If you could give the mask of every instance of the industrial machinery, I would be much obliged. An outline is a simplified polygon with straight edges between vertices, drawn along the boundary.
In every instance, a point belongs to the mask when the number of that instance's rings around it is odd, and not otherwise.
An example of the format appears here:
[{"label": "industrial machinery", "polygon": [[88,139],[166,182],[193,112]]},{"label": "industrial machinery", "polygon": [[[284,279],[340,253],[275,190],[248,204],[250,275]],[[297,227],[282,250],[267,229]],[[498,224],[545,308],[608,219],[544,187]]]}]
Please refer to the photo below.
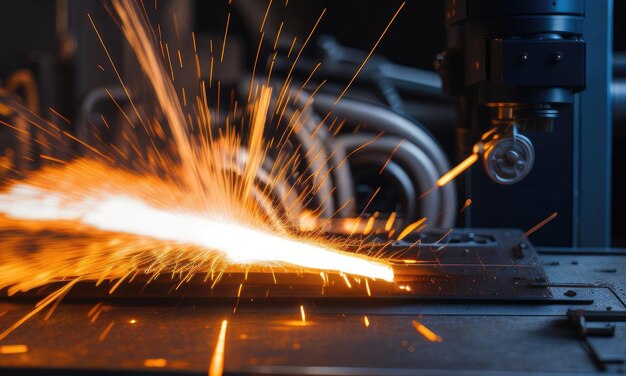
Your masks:
[{"label": "industrial machinery", "polygon": [[[152,275],[128,272],[121,278],[94,281],[59,279],[22,291],[0,288],[0,373],[5,374],[207,374],[251,374],[312,375],[587,374],[626,371],[626,253],[624,243],[623,153],[618,147],[624,138],[624,41],[624,0],[451,0],[432,2],[355,2],[238,0],[217,2],[170,0],[132,2],[151,31],[135,45],[116,6],[120,1],[38,0],[37,5],[11,0],[0,3],[1,22],[15,32],[0,37],[6,51],[0,61],[1,177],[11,185],[35,172],[83,159],[102,160],[131,172],[167,178],[171,172],[154,161],[180,144],[159,94],[144,77],[148,71],[137,46],[153,45],[162,58],[163,75],[190,124],[209,124],[187,130],[194,140],[205,134],[224,136],[234,123],[242,139],[223,137],[238,146],[214,155],[225,162],[226,175],[246,181],[246,164],[255,158],[255,144],[242,142],[256,133],[243,125],[257,113],[245,111],[259,105],[249,99],[269,87],[267,119],[261,135],[282,147],[265,147],[251,191],[262,217],[331,242],[350,241],[348,251],[386,261],[394,274],[393,282],[337,273],[312,273],[264,266],[194,275],[180,272],[188,260],[175,258],[173,270]],[[13,227],[0,227],[1,247],[23,247],[25,260],[36,260],[51,239],[69,244],[58,249],[74,256],[76,238],[67,228]],[[11,273],[10,252],[0,250],[0,272]],[[38,313],[36,302],[53,302],[51,311]],[[0,189],[0,226],[8,217]],[[232,243],[250,244],[249,239],[233,237]]]},{"label": "industrial machinery", "polygon": [[[501,184],[513,184],[522,180],[531,171],[535,158],[532,143],[522,132],[531,130],[552,131],[559,105],[573,105],[573,94],[585,89],[585,42],[583,36],[584,2],[530,2],[513,6],[503,3],[485,1],[463,2],[449,1],[446,11],[448,37],[447,50],[437,57],[437,66],[442,75],[444,90],[447,94],[460,96],[459,107],[463,127],[471,134],[484,133],[495,127],[504,129],[502,138],[483,142],[483,160],[487,174],[494,181]],[[485,116],[479,106],[487,107],[489,114]]]}]

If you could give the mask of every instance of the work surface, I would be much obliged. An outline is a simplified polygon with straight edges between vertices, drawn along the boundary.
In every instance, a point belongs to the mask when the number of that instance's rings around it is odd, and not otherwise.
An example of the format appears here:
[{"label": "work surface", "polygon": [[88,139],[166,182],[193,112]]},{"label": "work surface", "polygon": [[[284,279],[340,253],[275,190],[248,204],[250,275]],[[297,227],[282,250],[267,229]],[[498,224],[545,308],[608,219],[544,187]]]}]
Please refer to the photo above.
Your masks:
[{"label": "work surface", "polygon": [[[611,372],[626,372],[626,324],[624,316],[626,297],[626,253],[616,251],[595,256],[581,251],[539,250],[553,296],[552,302],[513,300],[494,301],[475,299],[290,299],[184,299],[157,301],[145,299],[115,301],[77,300],[61,303],[49,320],[44,320],[45,311],[27,322],[1,342],[0,346],[26,345],[28,350],[10,354],[0,354],[1,374],[150,374],[206,374],[214,352],[223,319],[227,320],[224,374],[391,375],[442,374],[484,375],[492,373],[513,375],[535,372],[550,374],[595,373],[604,368]],[[589,336],[586,343],[567,316],[568,308],[614,314],[614,318],[596,325],[614,330],[613,335]],[[3,330],[33,309],[33,301],[1,300],[0,305],[0,324]],[[421,334],[416,328],[420,324],[440,337]],[[300,305],[306,313],[304,322]]]}]

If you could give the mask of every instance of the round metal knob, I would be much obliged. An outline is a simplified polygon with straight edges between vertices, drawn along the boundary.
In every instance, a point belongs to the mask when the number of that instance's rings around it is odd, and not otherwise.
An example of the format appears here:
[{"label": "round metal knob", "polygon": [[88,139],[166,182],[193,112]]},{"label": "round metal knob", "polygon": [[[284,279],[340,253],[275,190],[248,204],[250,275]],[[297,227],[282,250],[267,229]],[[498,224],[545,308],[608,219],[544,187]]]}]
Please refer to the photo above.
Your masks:
[{"label": "round metal knob", "polygon": [[519,134],[514,137],[506,137],[490,141],[485,144],[485,151],[483,155],[483,161],[485,170],[491,179],[499,184],[508,185],[517,183],[526,177],[530,172],[533,166],[534,160],[534,149],[530,140],[524,136]]}]

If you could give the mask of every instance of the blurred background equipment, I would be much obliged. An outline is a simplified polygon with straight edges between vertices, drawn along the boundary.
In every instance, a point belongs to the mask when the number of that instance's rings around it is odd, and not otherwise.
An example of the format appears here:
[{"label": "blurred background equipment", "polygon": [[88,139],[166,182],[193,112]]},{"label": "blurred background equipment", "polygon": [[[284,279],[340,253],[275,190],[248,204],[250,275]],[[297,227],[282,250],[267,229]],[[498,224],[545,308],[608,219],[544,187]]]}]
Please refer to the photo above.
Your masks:
[{"label": "blurred background equipment", "polygon": [[[410,1],[373,54],[368,55],[401,1],[257,0],[144,0],[146,13],[168,52],[178,51],[180,64],[197,60],[197,69],[177,69],[175,83],[182,101],[202,95],[197,75],[219,96],[210,115],[215,129],[244,117],[232,108],[245,102],[253,83],[272,82],[273,103],[286,103],[265,136],[286,137],[285,148],[269,151],[257,174],[259,201],[271,211],[320,214],[311,228],[319,227],[329,236],[361,235],[372,241],[395,239],[380,250],[393,266],[397,284],[378,288],[376,299],[364,300],[323,276],[322,298],[316,281],[295,278],[282,284],[264,274],[265,282],[242,293],[243,282],[230,274],[211,293],[211,306],[206,308],[206,285],[191,283],[187,290],[131,287],[119,293],[151,322],[137,331],[133,341],[111,335],[113,347],[132,351],[103,351],[97,356],[82,357],[82,350],[109,344],[77,334],[72,321],[26,328],[19,339],[43,335],[65,345],[75,358],[60,356],[48,346],[23,362],[9,360],[5,368],[18,374],[22,363],[44,368],[55,358],[58,368],[145,370],[137,361],[163,351],[168,358],[181,357],[175,368],[196,373],[207,357],[198,355],[193,328],[236,311],[244,315],[227,345],[231,372],[242,374],[419,374],[485,371],[486,364],[496,371],[569,373],[605,370],[624,371],[625,252],[626,240],[626,147],[626,0],[446,0]],[[10,127],[0,127],[0,176],[13,179],[61,159],[97,154],[85,144],[99,141],[130,157],[115,162],[136,170],[132,158],[142,152],[133,146],[155,141],[155,148],[171,149],[167,126],[152,140],[136,129],[137,113],[110,67],[113,60],[139,105],[153,101],[135,56],[109,12],[108,3],[95,0],[8,0],[0,2],[0,22],[6,31],[0,35],[0,121]],[[443,328],[445,341],[430,331],[435,348],[407,341],[405,323],[423,313],[432,325]],[[110,299],[104,286],[87,292],[77,287],[79,300]],[[312,333],[306,331],[305,306],[320,317]],[[273,165],[287,166],[284,180],[269,182]],[[128,306],[111,312],[117,323],[130,322]],[[162,301],[191,299],[193,307],[159,306]],[[286,320],[297,301],[304,324]],[[83,303],[68,308],[63,317],[82,317]],[[307,351],[291,338],[300,335],[318,346]],[[61,141],[55,132],[72,134],[84,142]],[[55,125],[57,131],[47,132],[34,126],[43,121]],[[177,345],[165,349],[155,344],[175,336]],[[243,146],[231,160],[244,161],[249,153]],[[408,329],[424,333],[423,325],[414,321]],[[165,116],[157,111],[153,122],[165,125]],[[295,117],[300,127],[297,132],[288,132]],[[307,39],[320,13],[325,17]],[[422,231],[420,220],[428,217],[428,231]],[[405,234],[388,235],[414,224]],[[264,332],[257,323],[273,322]],[[356,327],[375,330],[359,335]]]}]

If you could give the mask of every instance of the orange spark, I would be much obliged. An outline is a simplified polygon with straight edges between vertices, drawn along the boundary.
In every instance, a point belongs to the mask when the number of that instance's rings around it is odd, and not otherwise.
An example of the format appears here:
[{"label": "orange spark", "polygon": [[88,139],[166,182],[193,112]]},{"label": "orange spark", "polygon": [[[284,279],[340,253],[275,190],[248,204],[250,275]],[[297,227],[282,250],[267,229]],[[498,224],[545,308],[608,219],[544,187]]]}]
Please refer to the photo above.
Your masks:
[{"label": "orange spark", "polygon": [[396,213],[395,211],[391,213],[388,219],[385,224],[385,228],[384,226],[385,231],[389,231],[391,230],[396,218]]},{"label": "orange spark", "polygon": [[399,235],[398,234],[397,240],[401,240],[403,239],[412,232],[425,222],[428,219],[425,217],[423,218],[410,224],[403,229]]},{"label": "orange spark", "polygon": [[366,223],[363,233],[364,235],[368,235],[371,231],[373,228],[375,220],[375,217],[371,216]]},{"label": "orange spark", "polygon": [[412,324],[415,329],[428,340],[432,342],[443,342],[443,338],[436,334],[419,322],[415,320],[412,320]]},{"label": "orange spark", "polygon": [[345,274],[341,274],[341,275],[343,278],[348,288],[351,288],[352,286],[348,278]]},{"label": "orange spark", "polygon": [[468,199],[465,200],[464,204],[460,210],[460,213],[462,213],[472,204],[472,200],[468,198]]},{"label": "orange spark", "polygon": [[57,111],[54,108],[50,107],[49,106],[49,111],[50,111],[54,114],[60,118],[65,122],[68,124],[71,124],[71,121],[64,116],[62,115]]},{"label": "orange spark", "polygon": [[101,333],[98,338],[100,342],[104,341],[104,340],[108,335],[115,323],[115,321],[111,321],[105,328]]},{"label": "orange spark", "polygon": [[148,368],[159,368],[166,367],[168,363],[166,359],[162,358],[158,358],[152,359],[149,358],[144,360],[144,366]]},{"label": "orange spark", "polygon": [[46,160],[54,162],[61,164],[67,164],[67,162],[63,160],[46,155],[42,154],[40,154],[40,158]]},{"label": "orange spark", "polygon": [[530,229],[524,234],[524,237],[527,237],[538,230],[551,221],[558,216],[558,212],[555,211],[546,218]]},{"label": "orange spark", "polygon": [[0,345],[0,354],[19,354],[28,352],[28,346],[23,344],[17,344],[15,345]]},{"label": "orange spark", "polygon": [[270,0],[267,7],[262,21],[261,26],[259,30],[259,32],[263,32],[263,31],[268,14],[272,4],[272,0]]},{"label": "orange spark", "polygon": [[[324,8],[322,12],[311,30],[300,49],[288,73],[287,74],[287,80],[290,79],[294,69],[304,49],[317,28],[319,24],[326,12],[326,8]],[[292,48],[295,44],[296,38],[294,37]],[[291,48],[288,55],[288,58],[291,53]],[[286,83],[282,86],[286,87]]]},{"label": "orange spark", "polygon": [[210,364],[209,369],[208,376],[221,376],[223,373],[224,362],[225,342],[227,326],[228,323],[227,320],[223,320],[221,326],[218,339],[215,348]]},{"label": "orange spark", "polygon": [[437,182],[437,187],[443,187],[455,178],[474,164],[479,158],[478,154],[473,153],[463,161],[449,171],[440,178]]},{"label": "orange spark", "polygon": [[222,47],[220,59],[220,62],[223,62],[224,55],[227,38],[230,21],[231,15],[230,11],[227,16],[227,20],[225,29]]},{"label": "orange spark", "polygon": [[306,322],[306,317],[303,305],[300,305],[300,310],[302,322]]},{"label": "orange spark", "polygon": [[33,316],[35,315],[57,299],[65,294],[73,285],[79,281],[79,278],[74,280],[66,284],[66,285],[37,303],[36,308],[24,316],[0,334],[0,341],[7,337],[10,333],[21,325]]},{"label": "orange spark", "polygon": [[290,58],[290,56],[292,52],[296,42],[297,38],[297,37],[294,36],[294,37],[291,44],[289,49],[288,51],[287,58]]},{"label": "orange spark", "polygon": [[397,151],[402,144],[405,140],[406,139],[401,139],[400,141],[392,151],[384,164],[379,171],[379,174],[382,174],[385,169],[390,162]]},{"label": "orange spark", "polygon": [[358,69],[352,78],[342,92],[338,97],[334,104],[336,105],[341,99],[345,94],[359,74],[363,68],[367,63],[388,30],[393,23],[400,12],[407,2],[403,2],[398,9],[386,27],[383,32]]},{"label": "orange spark", "polygon": [[[395,263],[408,264],[416,264],[418,261],[414,259],[391,259],[390,261]],[[399,287],[402,288],[402,286]]]},{"label": "orange spark", "polygon": [[275,50],[277,49],[277,45],[281,34],[282,29],[284,25],[284,21],[281,21],[281,23],[277,32],[277,33],[273,47],[274,51]]}]

